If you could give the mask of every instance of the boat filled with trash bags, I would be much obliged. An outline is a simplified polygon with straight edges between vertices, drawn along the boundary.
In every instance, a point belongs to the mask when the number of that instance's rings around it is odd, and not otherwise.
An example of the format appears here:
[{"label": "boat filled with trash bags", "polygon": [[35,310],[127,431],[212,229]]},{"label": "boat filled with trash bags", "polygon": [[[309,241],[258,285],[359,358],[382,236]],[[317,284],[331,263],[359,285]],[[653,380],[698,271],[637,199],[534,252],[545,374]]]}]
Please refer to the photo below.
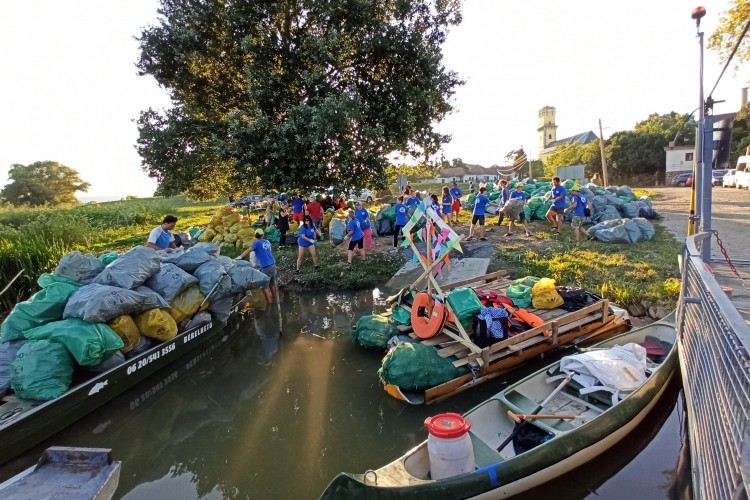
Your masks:
[{"label": "boat filled with trash bags", "polygon": [[5,462],[52,435],[194,348],[215,338],[238,312],[249,291],[268,284],[269,277],[250,266],[249,262],[236,260],[220,255],[219,243],[203,242],[186,249],[182,247],[168,253],[138,246],[122,254],[112,252],[99,256],[74,251],[65,255],[52,273],[42,274],[38,280],[40,290],[27,300],[16,305],[0,327],[0,441],[0,464]]}]

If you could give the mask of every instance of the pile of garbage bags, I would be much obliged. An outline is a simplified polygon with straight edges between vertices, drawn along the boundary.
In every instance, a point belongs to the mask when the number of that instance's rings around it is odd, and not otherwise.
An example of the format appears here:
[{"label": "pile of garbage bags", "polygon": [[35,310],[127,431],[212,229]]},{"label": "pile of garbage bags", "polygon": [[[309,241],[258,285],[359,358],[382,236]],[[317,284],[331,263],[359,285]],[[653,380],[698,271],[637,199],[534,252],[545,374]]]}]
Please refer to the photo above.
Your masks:
[{"label": "pile of garbage bags", "polygon": [[609,243],[635,243],[644,240],[651,240],[654,234],[654,228],[650,221],[644,218],[637,217],[632,219],[624,218],[604,221],[597,224],[588,229],[587,232],[589,238]]},{"label": "pile of garbage bags", "polygon": [[42,289],[26,301],[18,303],[0,327],[0,397],[12,387],[18,397],[39,400],[54,399],[67,390],[75,370],[84,369],[94,374],[104,371],[148,350],[158,343],[171,340],[180,332],[210,322],[227,323],[233,305],[245,291],[267,285],[269,278],[246,262],[219,255],[219,244],[199,243],[186,251],[179,249],[169,254],[140,246],[114,258],[111,252],[100,257],[75,251],[63,256],[53,274],[42,274],[37,281]]}]

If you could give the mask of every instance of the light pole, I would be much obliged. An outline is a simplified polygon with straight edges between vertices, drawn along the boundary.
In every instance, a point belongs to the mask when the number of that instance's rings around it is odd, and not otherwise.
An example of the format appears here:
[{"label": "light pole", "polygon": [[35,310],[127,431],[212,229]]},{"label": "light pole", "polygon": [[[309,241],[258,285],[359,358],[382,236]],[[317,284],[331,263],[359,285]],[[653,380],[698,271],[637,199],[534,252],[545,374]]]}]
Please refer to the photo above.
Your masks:
[{"label": "light pole", "polygon": [[603,181],[605,189],[609,185],[608,183],[607,168],[605,154],[604,144],[603,131],[601,121],[601,119],[598,120],[600,132],[600,147],[602,167]]},{"label": "light pole", "polygon": [[691,190],[690,216],[689,217],[687,233],[688,236],[695,234],[695,223],[700,220],[701,214],[700,206],[696,204],[696,201],[701,199],[703,184],[703,153],[704,131],[704,116],[705,112],[704,107],[703,70],[703,32],[700,31],[700,19],[705,16],[706,12],[705,7],[699,6],[692,10],[691,16],[696,22],[697,35],[699,39],[700,56],[699,69],[699,105],[698,109],[699,115],[696,139],[696,147],[694,157],[695,165]]}]

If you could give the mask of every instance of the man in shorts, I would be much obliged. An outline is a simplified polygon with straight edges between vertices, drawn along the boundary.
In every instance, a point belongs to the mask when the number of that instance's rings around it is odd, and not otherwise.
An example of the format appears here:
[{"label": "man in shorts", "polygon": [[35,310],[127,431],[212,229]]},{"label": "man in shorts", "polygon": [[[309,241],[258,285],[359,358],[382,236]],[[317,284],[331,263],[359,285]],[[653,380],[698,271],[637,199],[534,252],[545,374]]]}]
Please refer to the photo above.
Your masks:
[{"label": "man in shorts", "polygon": [[277,282],[277,271],[275,258],[273,256],[270,242],[265,238],[263,229],[259,228],[254,231],[256,239],[249,248],[244,251],[236,260],[241,260],[250,253],[255,252],[255,256],[258,267],[260,271],[269,277],[269,284],[261,289],[266,299],[269,304],[273,303],[275,297],[278,297]]},{"label": "man in shorts", "polygon": [[485,194],[486,192],[486,187],[481,187],[475,201],[469,235],[466,241],[472,240],[475,229],[475,227],[479,226],[480,238],[481,241],[486,241],[485,234],[485,208],[489,205],[493,205]]},{"label": "man in shorts", "polygon": [[[520,200],[521,209],[518,215],[519,222],[524,226],[526,237],[531,236],[523,207],[527,201],[527,194],[524,192],[525,184],[521,182],[516,184],[516,189],[512,192],[510,194],[509,200]],[[514,218],[510,216],[510,223],[509,221],[508,231],[505,235],[506,238],[513,234],[514,227]]]},{"label": "man in shorts", "polygon": [[459,214],[461,207],[461,202],[462,190],[458,187],[458,183],[455,179],[453,182],[453,186],[450,190],[449,194],[453,197],[451,217],[451,222],[455,223],[458,222]]},{"label": "man in shorts", "polygon": [[565,197],[568,191],[561,185],[559,177],[554,177],[551,194],[545,197],[545,201],[549,201],[550,199],[554,202],[546,214],[546,218],[552,225],[557,235],[561,235],[563,214],[566,207]]},{"label": "man in shorts", "polygon": [[301,223],[304,219],[305,205],[306,205],[304,200],[299,193],[295,193],[291,202],[292,206],[292,217],[293,221],[296,221]]},{"label": "man in shorts", "polygon": [[585,215],[585,211],[586,207],[591,208],[590,204],[584,196],[580,194],[580,189],[576,184],[570,189],[573,199],[571,205],[565,209],[565,213],[573,210],[573,217],[571,222],[571,226],[574,230],[577,245],[580,241],[580,236],[581,228],[586,218]]}]

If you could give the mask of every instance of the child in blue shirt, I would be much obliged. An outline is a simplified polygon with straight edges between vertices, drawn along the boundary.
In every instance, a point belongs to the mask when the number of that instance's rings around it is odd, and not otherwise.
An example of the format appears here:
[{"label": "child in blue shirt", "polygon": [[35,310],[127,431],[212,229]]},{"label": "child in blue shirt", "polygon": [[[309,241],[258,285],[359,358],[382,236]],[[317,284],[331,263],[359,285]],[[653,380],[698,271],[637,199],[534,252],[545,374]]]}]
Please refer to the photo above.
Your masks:
[{"label": "child in blue shirt", "polygon": [[359,250],[362,262],[366,261],[366,256],[363,242],[364,238],[364,233],[362,232],[359,220],[356,218],[354,210],[349,209],[347,214],[348,216],[347,232],[345,239],[349,238],[350,240],[348,247],[347,259],[349,267],[351,268],[354,251],[355,246]]},{"label": "child in blue shirt", "polygon": [[573,210],[573,218],[571,222],[572,229],[573,227],[577,245],[580,241],[580,233],[582,225],[586,218],[585,215],[585,210],[587,206],[590,208],[590,202],[587,201],[586,197],[580,194],[580,189],[576,184],[570,190],[573,197],[570,207],[565,209],[565,213]]},{"label": "child in blue shirt", "polygon": [[448,186],[444,187],[443,188],[442,205],[443,219],[446,223],[450,223],[451,221],[452,214],[453,198],[450,193]]},{"label": "child in blue shirt", "polygon": [[472,240],[475,229],[478,225],[480,233],[480,241],[486,241],[485,234],[485,208],[490,205],[496,205],[490,202],[489,198],[485,195],[486,191],[486,187],[482,186],[479,190],[479,195],[476,197],[470,229],[469,236],[466,241]]},{"label": "child in blue shirt", "polygon": [[395,206],[396,219],[395,220],[395,228],[393,242],[393,248],[391,252],[398,252],[398,240],[403,228],[406,224],[408,220],[408,210],[404,202],[404,195],[398,197],[398,202]]}]

